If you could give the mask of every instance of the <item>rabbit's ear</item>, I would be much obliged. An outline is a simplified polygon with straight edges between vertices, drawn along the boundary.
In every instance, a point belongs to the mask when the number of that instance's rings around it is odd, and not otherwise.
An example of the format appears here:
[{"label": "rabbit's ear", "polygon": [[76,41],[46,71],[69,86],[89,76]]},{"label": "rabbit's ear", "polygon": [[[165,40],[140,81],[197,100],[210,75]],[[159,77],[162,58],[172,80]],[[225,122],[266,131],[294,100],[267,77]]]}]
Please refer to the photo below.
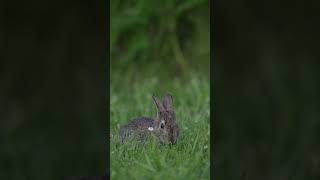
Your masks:
[{"label": "rabbit's ear", "polygon": [[164,108],[167,110],[172,110],[172,105],[173,99],[171,95],[169,94],[168,94],[164,97],[163,104]]},{"label": "rabbit's ear", "polygon": [[162,103],[161,103],[157,97],[153,95],[152,97],[155,104],[159,112],[161,112],[165,110]]}]

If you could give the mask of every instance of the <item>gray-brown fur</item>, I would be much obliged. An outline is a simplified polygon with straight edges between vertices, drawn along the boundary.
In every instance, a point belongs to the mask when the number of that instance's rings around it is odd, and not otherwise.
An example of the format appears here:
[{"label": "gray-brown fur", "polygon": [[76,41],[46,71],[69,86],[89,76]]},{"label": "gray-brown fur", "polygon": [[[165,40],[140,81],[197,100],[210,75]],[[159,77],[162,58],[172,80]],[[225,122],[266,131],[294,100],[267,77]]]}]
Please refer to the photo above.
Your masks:
[{"label": "gray-brown fur", "polygon": [[[163,102],[160,102],[157,97],[153,96],[153,100],[157,108],[157,116],[154,118],[143,117],[137,118],[131,120],[126,124],[121,127],[119,133],[121,143],[124,143],[127,138],[132,135],[137,135],[142,139],[151,133],[159,139],[160,143],[165,144],[176,144],[179,133],[179,129],[176,122],[175,114],[173,110],[172,95],[166,95]],[[147,129],[152,127],[154,131],[150,131]]]},{"label": "gray-brown fur", "polygon": [[141,118],[136,118],[131,120],[125,125],[121,126],[120,131],[120,142],[123,143],[125,139],[134,133],[142,138],[143,138],[144,135],[148,134],[148,127],[152,127],[153,125],[154,120],[151,118],[143,117],[139,117]]}]

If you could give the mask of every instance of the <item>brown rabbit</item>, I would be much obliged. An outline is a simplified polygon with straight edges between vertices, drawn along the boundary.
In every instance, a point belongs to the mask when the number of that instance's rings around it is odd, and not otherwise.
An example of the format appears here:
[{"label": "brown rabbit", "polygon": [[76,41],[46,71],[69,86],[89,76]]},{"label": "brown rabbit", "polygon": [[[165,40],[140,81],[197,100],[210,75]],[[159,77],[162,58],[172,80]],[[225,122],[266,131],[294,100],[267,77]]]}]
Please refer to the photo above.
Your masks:
[{"label": "brown rabbit", "polygon": [[152,134],[158,138],[161,144],[176,144],[179,133],[179,129],[176,123],[175,113],[174,113],[172,105],[173,101],[172,96],[168,94],[164,98],[163,102],[159,101],[159,100],[156,96],[152,96],[154,102],[157,108],[157,117],[155,119],[146,117],[135,118],[131,120],[125,125],[121,126],[119,133],[121,143],[125,143],[124,142],[126,138],[132,135],[136,135],[141,139],[139,140],[144,140],[148,136]]}]

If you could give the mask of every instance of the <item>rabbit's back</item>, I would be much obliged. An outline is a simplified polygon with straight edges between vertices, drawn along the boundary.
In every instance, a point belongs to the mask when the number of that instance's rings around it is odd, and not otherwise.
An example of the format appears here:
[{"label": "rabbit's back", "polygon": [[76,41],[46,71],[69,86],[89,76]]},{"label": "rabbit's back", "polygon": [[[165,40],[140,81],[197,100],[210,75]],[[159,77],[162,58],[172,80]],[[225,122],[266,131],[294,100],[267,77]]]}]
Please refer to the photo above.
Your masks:
[{"label": "rabbit's back", "polygon": [[145,117],[141,117],[139,118],[135,118],[131,120],[126,124],[120,127],[119,135],[120,137],[120,142],[123,143],[126,138],[134,133],[138,135],[142,136],[146,134],[148,130],[148,127],[152,127],[153,125],[154,120],[151,118]]}]

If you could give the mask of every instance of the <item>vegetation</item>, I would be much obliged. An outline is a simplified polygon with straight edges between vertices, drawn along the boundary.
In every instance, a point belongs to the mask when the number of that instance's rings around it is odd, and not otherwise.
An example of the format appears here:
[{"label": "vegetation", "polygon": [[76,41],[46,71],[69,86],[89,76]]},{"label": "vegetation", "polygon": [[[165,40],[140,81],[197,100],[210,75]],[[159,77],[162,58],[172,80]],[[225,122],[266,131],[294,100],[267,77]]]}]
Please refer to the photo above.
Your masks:
[{"label": "vegetation", "polygon": [[[159,79],[155,78],[146,78],[140,81],[136,81],[127,87],[122,87],[123,84],[127,85],[131,83],[125,81],[113,81],[111,88],[110,117],[111,132],[112,136],[110,145],[111,161],[111,179],[205,179],[209,179],[210,159],[209,161],[210,147],[210,132],[209,83],[206,79],[199,77],[192,77],[189,82],[183,82],[177,79],[167,83],[165,87],[159,86]],[[159,145],[155,140],[143,145],[132,142],[124,144],[119,144],[118,137],[118,132],[120,125],[126,123],[128,119],[141,116],[155,117],[156,113],[156,109],[151,99],[151,91],[157,95],[162,96],[165,89],[169,89],[173,95],[174,103],[174,109],[176,114],[177,122],[181,130],[181,135],[176,145],[168,146]]]},{"label": "vegetation", "polygon": [[[111,76],[110,93],[110,120],[111,136],[110,153],[111,179],[209,179],[210,125],[209,103],[210,97],[209,91],[210,51],[209,41],[210,37],[209,22],[209,1],[204,0],[171,1],[173,0],[155,1],[138,0],[133,3],[132,1],[111,1],[110,53]],[[143,145],[131,141],[121,146],[118,142],[118,132],[120,125],[124,124],[131,118],[142,116],[156,117],[156,109],[150,97],[154,94],[162,98],[168,92],[173,95],[173,102],[178,125],[182,131],[177,144],[172,146],[167,145],[163,146],[152,140]]]},{"label": "vegetation", "polygon": [[209,41],[210,37],[209,22],[209,1],[203,0],[171,1],[173,0],[155,1],[139,0],[134,3],[131,1],[115,1],[111,2],[111,15],[110,19],[111,23],[110,30],[110,51],[111,65],[112,69],[120,69],[124,72],[140,69],[141,66],[150,68],[151,62],[161,61],[161,64],[167,64],[166,69],[161,68],[157,70],[164,70],[168,72],[174,73],[174,75],[184,75],[193,70],[209,72],[209,66],[210,50]]}]

